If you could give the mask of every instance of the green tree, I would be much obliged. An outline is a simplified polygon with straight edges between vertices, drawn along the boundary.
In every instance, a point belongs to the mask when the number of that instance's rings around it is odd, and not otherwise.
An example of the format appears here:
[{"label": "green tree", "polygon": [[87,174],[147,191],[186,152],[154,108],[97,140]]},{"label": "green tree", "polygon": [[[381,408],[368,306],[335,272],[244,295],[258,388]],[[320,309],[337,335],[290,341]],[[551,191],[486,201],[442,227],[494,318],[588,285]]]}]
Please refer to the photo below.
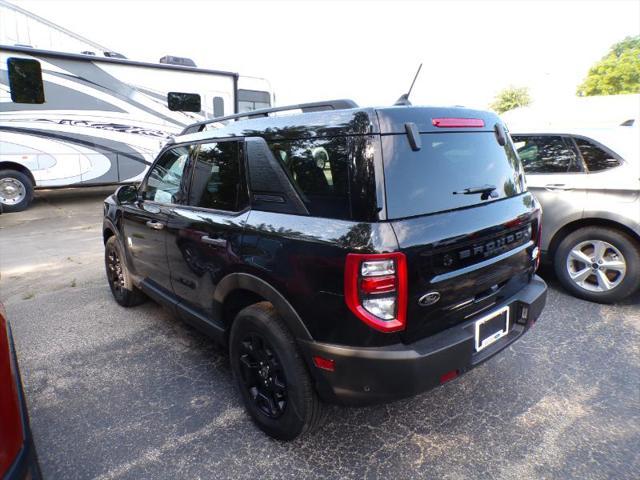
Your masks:
[{"label": "green tree", "polygon": [[591,67],[585,80],[577,89],[577,95],[582,96],[640,93],[640,36],[627,37],[622,41],[613,45],[605,57]]},{"label": "green tree", "polygon": [[526,106],[531,103],[531,99],[528,87],[517,87],[511,86],[500,91],[496,96],[494,101],[489,107],[500,114],[509,110],[522,106]]}]

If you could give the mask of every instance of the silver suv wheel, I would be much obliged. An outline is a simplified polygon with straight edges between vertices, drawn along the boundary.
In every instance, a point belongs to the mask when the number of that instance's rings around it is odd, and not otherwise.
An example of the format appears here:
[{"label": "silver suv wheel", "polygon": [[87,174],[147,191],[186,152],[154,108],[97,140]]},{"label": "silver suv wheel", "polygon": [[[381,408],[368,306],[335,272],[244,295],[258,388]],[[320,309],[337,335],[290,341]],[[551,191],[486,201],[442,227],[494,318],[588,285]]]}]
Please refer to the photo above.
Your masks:
[{"label": "silver suv wheel", "polygon": [[614,245],[602,240],[587,240],[579,243],[570,250],[566,260],[566,268],[570,278],[580,288],[593,292],[605,292],[615,288],[624,280],[627,269],[627,264],[623,255]]},{"label": "silver suv wheel", "polygon": [[21,203],[25,198],[27,194],[27,188],[20,180],[10,177],[0,178],[0,203],[7,205],[15,205]]}]

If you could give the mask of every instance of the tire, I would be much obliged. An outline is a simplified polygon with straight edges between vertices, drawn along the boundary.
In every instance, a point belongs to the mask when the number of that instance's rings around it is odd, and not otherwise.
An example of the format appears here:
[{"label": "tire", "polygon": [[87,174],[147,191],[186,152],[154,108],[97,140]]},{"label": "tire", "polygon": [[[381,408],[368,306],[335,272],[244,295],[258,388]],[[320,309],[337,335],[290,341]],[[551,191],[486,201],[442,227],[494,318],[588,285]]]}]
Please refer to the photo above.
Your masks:
[{"label": "tire", "polygon": [[31,204],[33,197],[34,187],[30,178],[25,174],[19,171],[6,169],[7,170],[0,170],[0,203],[4,212],[17,212],[25,210]]},{"label": "tire", "polygon": [[571,233],[564,238],[559,245],[554,256],[554,266],[557,276],[564,288],[577,297],[597,303],[611,303],[619,301],[632,294],[640,285],[640,244],[626,234],[613,229],[593,226],[582,228]]},{"label": "tire", "polygon": [[[232,326],[230,337],[230,359],[233,376],[242,396],[245,407],[256,425],[268,435],[279,440],[292,440],[316,429],[324,422],[324,408],[315,391],[312,380],[292,335],[278,315],[273,306],[267,302],[261,302],[245,308],[237,314]],[[265,397],[270,397],[271,401],[265,401]]]},{"label": "tire", "polygon": [[123,252],[119,242],[115,236],[111,236],[107,241],[105,245],[105,266],[107,278],[113,296],[118,304],[124,307],[133,307],[141,304],[145,302],[147,298],[133,283],[125,262]]}]

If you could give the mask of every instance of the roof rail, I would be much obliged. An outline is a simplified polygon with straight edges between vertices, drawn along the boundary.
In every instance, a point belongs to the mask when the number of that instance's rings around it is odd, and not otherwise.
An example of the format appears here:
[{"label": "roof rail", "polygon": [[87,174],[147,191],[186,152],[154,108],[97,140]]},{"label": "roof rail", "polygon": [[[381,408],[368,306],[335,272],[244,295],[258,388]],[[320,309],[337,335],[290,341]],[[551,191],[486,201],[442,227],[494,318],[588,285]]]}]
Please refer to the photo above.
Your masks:
[{"label": "roof rail", "polygon": [[270,113],[294,110],[301,110],[304,112],[310,112],[330,110],[337,110],[357,108],[359,107],[353,100],[345,99],[340,99],[336,100],[332,100],[292,105],[286,106],[255,110],[216,118],[192,124],[188,126],[182,131],[180,135],[199,132],[208,124],[216,123],[230,120],[249,119],[259,117],[268,117]]}]

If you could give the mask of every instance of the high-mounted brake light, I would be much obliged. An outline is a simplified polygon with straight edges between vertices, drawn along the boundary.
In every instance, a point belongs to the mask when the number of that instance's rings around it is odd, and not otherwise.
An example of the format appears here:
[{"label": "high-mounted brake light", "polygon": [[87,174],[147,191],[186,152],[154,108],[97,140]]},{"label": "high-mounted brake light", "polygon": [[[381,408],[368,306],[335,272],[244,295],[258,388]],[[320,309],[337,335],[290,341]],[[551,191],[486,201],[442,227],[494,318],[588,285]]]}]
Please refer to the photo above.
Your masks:
[{"label": "high-mounted brake light", "polygon": [[432,118],[432,125],[436,127],[443,128],[459,128],[468,127],[481,128],[485,126],[485,122],[481,119],[473,118],[455,118],[447,117],[445,118]]},{"label": "high-mounted brake light", "polygon": [[371,327],[383,332],[394,332],[405,329],[406,323],[407,295],[407,275],[406,258],[404,254],[398,252],[386,254],[348,254],[346,259],[345,272],[345,300],[349,308],[358,318]]}]

